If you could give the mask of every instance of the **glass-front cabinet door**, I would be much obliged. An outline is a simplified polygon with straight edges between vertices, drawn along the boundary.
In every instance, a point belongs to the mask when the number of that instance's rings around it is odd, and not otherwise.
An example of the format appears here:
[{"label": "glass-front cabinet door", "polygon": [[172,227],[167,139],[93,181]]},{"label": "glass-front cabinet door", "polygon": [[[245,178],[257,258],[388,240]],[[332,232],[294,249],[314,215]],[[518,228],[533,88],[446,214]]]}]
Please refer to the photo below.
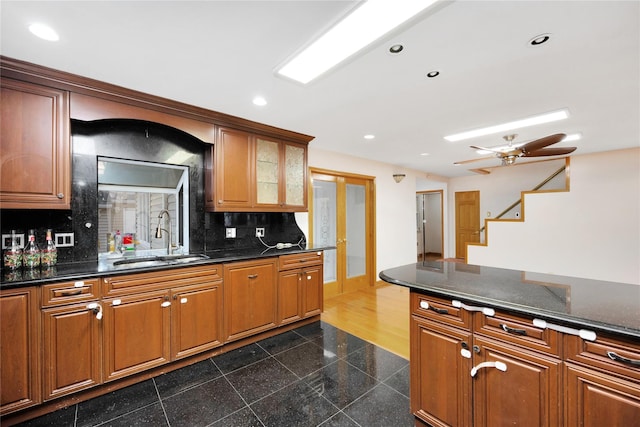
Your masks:
[{"label": "glass-front cabinet door", "polygon": [[264,139],[258,137],[255,141],[255,160],[256,170],[255,177],[256,193],[255,204],[264,209],[281,209],[299,211],[306,210],[307,205],[306,176],[306,147],[301,145]]},{"label": "glass-front cabinet door", "polygon": [[256,203],[263,205],[280,205],[280,198],[279,194],[280,184],[280,142],[266,140],[258,138],[256,141]]}]

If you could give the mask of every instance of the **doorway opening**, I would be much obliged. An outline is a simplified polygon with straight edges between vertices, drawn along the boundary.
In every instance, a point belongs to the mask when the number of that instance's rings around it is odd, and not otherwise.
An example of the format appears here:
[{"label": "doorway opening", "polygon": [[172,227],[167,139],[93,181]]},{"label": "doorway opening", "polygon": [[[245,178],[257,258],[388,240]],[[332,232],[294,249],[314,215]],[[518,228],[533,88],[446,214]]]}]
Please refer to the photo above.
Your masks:
[{"label": "doorway opening", "polygon": [[312,184],[309,199],[309,241],[315,245],[335,246],[337,248],[324,251],[324,297],[327,298],[371,286],[374,282],[375,262],[375,190],[373,177],[311,168]]},{"label": "doorway opening", "polygon": [[443,258],[444,241],[443,236],[443,190],[435,191],[421,191],[416,193],[416,212],[417,234],[417,261],[434,261]]}]

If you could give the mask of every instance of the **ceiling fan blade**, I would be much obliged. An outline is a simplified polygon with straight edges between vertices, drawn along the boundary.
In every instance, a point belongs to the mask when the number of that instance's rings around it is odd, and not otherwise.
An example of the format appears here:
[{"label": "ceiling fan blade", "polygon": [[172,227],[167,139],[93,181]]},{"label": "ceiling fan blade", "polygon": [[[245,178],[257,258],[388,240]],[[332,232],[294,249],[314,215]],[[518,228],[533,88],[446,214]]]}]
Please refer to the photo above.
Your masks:
[{"label": "ceiling fan blade", "polygon": [[488,157],[483,157],[467,160],[454,162],[454,165],[460,165],[474,162],[479,161],[491,159],[495,159],[497,157],[495,156],[492,156]]},{"label": "ceiling fan blade", "polygon": [[528,152],[524,155],[527,157],[554,156],[559,155],[565,155],[575,151],[578,147],[557,147],[553,148],[548,148],[540,149],[532,152]]},{"label": "ceiling fan blade", "polygon": [[498,154],[502,154],[503,152],[499,150],[497,150],[490,148],[483,147],[477,146],[473,146],[473,145],[469,147],[478,150],[480,150],[497,153]]},{"label": "ceiling fan blade", "polygon": [[541,138],[530,142],[520,147],[522,151],[528,155],[530,153],[559,142],[565,138],[566,134],[562,133],[558,133]]}]

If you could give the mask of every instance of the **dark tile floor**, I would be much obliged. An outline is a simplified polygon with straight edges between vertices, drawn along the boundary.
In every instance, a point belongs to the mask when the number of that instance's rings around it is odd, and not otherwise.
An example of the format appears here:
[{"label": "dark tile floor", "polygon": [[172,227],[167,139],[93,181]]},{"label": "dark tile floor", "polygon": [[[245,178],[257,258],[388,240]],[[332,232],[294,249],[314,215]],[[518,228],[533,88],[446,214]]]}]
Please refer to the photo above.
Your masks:
[{"label": "dark tile floor", "polygon": [[30,421],[23,426],[215,426],[235,427],[246,426],[314,426],[337,427],[348,426],[387,427],[414,426],[409,407],[409,362],[404,359],[323,322],[316,322],[137,384]]}]

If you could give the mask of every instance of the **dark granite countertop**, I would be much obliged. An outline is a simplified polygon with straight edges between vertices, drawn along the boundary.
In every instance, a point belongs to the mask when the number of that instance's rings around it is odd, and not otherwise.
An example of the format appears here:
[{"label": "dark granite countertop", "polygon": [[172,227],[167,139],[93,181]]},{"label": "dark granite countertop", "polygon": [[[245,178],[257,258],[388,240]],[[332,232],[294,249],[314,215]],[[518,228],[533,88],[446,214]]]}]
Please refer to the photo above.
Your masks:
[{"label": "dark granite countertop", "polygon": [[640,340],[640,285],[618,283],[562,276],[448,262],[423,262],[384,270],[378,275],[384,281],[436,296],[452,299],[458,299],[469,305],[479,305],[534,317],[553,323],[580,329],[608,332]]},{"label": "dark granite countertop", "polygon": [[60,264],[51,269],[46,269],[7,271],[3,270],[0,285],[0,289],[13,288],[72,280],[78,280],[132,273],[182,268],[198,265],[214,264],[272,257],[289,254],[321,251],[335,248],[333,247],[315,247],[311,246],[303,247],[294,246],[290,248],[278,249],[253,248],[238,250],[215,250],[203,252],[208,258],[186,264],[174,265],[176,264],[149,267],[123,266],[114,267],[112,262],[95,261],[76,263]]}]

